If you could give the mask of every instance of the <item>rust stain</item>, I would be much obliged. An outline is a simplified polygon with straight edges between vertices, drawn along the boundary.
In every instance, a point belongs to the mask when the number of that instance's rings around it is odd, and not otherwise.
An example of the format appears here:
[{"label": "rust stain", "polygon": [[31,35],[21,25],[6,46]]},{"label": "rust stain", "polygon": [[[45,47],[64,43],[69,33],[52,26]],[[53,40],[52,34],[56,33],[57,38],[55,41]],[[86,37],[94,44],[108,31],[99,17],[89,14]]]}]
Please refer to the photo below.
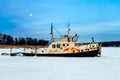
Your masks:
[{"label": "rust stain", "polygon": [[81,51],[79,49],[72,47],[71,48],[67,48],[63,50],[64,52],[71,51]]}]

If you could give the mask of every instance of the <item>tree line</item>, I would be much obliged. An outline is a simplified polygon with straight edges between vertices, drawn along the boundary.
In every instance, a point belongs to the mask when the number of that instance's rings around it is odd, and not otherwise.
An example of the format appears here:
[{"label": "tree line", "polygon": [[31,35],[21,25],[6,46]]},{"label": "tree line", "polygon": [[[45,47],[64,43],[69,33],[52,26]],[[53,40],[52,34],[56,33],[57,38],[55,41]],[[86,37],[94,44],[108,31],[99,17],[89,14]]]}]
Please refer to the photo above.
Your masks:
[{"label": "tree line", "polygon": [[101,42],[103,47],[120,47],[120,41],[108,41],[106,42]]},{"label": "tree line", "polygon": [[15,38],[9,35],[4,34],[0,34],[0,44],[7,45],[43,45],[44,46],[48,44],[48,41],[41,39],[34,38],[30,37],[25,37],[27,38],[21,37]]}]

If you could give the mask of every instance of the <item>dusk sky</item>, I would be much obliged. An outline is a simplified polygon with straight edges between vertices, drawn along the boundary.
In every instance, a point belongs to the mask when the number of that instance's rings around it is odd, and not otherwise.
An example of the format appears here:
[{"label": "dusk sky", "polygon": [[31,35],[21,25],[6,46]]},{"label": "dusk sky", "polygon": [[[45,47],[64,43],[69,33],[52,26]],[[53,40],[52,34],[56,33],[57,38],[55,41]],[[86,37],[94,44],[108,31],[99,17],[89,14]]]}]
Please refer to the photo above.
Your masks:
[{"label": "dusk sky", "polygon": [[[53,23],[55,28],[63,35],[66,34],[67,28],[67,24],[70,23],[71,33],[73,35],[77,33],[79,36],[80,37],[79,40],[84,42],[85,41],[91,41],[91,37],[95,37],[95,41],[103,41],[120,40],[120,1],[118,0],[0,0],[0,33],[4,33],[9,34],[16,37],[36,37],[41,39],[45,39],[49,40],[50,38],[50,26],[51,22]],[[56,31],[55,33],[55,37],[60,37],[59,34],[58,35]]]}]

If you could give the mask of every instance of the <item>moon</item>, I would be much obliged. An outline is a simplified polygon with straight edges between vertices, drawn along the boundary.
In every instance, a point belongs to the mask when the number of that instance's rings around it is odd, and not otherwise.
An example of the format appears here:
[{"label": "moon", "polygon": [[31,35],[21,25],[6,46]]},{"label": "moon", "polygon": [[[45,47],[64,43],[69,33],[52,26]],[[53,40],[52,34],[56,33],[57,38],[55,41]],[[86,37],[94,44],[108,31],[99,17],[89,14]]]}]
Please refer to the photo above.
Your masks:
[{"label": "moon", "polygon": [[34,15],[31,13],[29,13],[29,16],[32,17]]}]

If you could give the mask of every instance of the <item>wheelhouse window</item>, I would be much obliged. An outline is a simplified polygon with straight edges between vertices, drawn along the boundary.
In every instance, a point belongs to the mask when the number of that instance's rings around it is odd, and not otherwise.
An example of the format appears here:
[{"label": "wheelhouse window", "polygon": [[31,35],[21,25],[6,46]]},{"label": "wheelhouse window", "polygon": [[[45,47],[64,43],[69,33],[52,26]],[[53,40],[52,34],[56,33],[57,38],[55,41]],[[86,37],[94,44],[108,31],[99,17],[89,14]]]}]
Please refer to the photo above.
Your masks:
[{"label": "wheelhouse window", "polygon": [[54,45],[52,45],[52,48],[56,48],[56,46]]},{"label": "wheelhouse window", "polygon": [[60,44],[57,44],[57,48],[60,48]]},{"label": "wheelhouse window", "polygon": [[80,46],[82,44],[78,43],[75,43],[75,46]]}]

